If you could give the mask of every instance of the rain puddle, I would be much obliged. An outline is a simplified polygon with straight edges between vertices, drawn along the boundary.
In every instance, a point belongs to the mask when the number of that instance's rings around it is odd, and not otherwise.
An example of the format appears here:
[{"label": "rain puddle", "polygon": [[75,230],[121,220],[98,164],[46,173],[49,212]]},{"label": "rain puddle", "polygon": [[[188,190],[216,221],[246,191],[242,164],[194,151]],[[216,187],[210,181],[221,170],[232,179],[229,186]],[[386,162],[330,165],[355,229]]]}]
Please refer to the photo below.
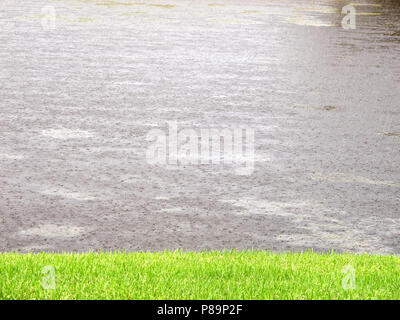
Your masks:
[{"label": "rain puddle", "polygon": [[46,195],[63,197],[64,198],[76,200],[81,201],[87,201],[94,200],[97,198],[95,197],[84,193],[78,192],[69,192],[71,191],[56,189],[58,190],[45,190],[41,192],[42,194]]},{"label": "rain puddle", "polygon": [[392,181],[386,181],[376,180],[361,176],[347,173],[343,173],[337,172],[338,173],[318,174],[314,174],[312,177],[313,180],[321,180],[333,182],[354,183],[361,183],[373,185],[399,186],[400,185]]},{"label": "rain puddle", "polygon": [[49,238],[70,238],[78,236],[84,233],[85,229],[81,227],[75,226],[71,226],[51,224],[43,224],[36,227],[30,228],[19,232],[19,235],[26,236],[37,236]]},{"label": "rain puddle", "polygon": [[88,138],[93,137],[93,133],[86,131],[77,129],[71,130],[73,129],[67,129],[64,128],[60,129],[52,129],[42,130],[41,134],[45,136],[50,137],[57,139],[75,139]]}]

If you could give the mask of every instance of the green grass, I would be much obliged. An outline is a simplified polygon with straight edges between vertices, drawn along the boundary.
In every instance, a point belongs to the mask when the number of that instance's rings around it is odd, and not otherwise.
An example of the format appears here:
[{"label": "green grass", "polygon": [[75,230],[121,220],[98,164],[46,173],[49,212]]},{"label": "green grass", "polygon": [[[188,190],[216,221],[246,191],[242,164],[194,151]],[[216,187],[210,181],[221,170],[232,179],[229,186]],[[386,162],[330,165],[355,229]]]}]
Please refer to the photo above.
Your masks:
[{"label": "green grass", "polygon": [[[338,254],[334,253],[320,254],[311,252],[297,253],[273,253],[262,251],[232,251],[185,252],[181,251],[114,253],[42,253],[36,254],[0,253],[0,299],[400,299],[400,257],[394,256]],[[351,275],[341,272],[347,264],[355,269],[355,288],[345,290],[342,285],[343,277]],[[51,273],[42,271],[45,266],[53,266],[55,270],[55,289],[49,288]]]}]

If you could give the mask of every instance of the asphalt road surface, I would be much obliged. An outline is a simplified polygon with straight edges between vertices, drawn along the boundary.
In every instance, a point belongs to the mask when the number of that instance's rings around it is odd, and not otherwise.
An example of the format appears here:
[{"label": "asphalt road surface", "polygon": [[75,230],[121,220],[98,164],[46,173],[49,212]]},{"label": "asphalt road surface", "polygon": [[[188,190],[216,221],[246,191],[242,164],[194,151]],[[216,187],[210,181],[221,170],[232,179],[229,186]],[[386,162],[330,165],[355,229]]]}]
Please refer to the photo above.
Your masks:
[{"label": "asphalt road surface", "polygon": [[[257,248],[278,251],[312,249],[400,254],[400,1],[355,0],[355,30],[342,27],[344,1],[268,0],[150,1],[0,0],[0,251],[76,251],[122,249],[131,250]],[[170,143],[169,127],[176,124],[178,131],[194,130],[204,142],[203,130],[213,129],[228,132],[243,128],[254,131],[254,153],[249,155],[253,168],[246,174],[238,174],[235,162],[185,163],[185,156],[178,153],[176,165],[153,163],[148,155],[155,142],[148,137],[154,133]]]}]

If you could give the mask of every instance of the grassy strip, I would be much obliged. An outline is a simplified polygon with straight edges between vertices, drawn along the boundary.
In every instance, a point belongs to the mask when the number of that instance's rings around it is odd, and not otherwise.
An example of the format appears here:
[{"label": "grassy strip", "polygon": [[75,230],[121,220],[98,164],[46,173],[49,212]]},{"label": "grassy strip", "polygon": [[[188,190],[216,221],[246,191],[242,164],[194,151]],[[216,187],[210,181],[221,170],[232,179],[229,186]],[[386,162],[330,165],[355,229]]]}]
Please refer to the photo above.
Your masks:
[{"label": "grassy strip", "polygon": [[[339,254],[334,253],[320,254],[311,252],[297,253],[273,253],[262,251],[213,251],[199,252],[165,251],[166,252],[63,253],[59,254],[49,253],[30,254],[0,253],[0,299],[400,299],[400,257],[394,256]],[[53,266],[55,271],[55,288],[52,290],[51,272]],[[351,281],[352,267],[355,272],[355,288],[351,289]]]}]

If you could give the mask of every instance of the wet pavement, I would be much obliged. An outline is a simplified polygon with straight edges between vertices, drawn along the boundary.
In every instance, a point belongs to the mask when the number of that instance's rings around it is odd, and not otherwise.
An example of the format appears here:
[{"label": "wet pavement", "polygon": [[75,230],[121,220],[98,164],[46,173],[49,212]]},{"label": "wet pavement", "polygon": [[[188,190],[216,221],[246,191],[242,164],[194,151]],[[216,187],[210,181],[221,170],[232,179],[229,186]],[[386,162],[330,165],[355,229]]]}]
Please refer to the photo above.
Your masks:
[{"label": "wet pavement", "polygon": [[[181,248],[185,249],[258,248],[278,251],[307,249],[400,254],[400,1],[355,1],[356,29],[345,30],[341,27],[343,1],[162,1],[32,1],[0,0],[0,251],[80,251],[104,249],[153,250]],[[222,164],[180,165],[175,168],[150,164],[146,156],[150,143],[146,136],[154,129],[167,130],[170,122],[176,122],[179,129],[230,129],[245,126],[254,130],[254,171],[248,175],[238,175],[232,166]]]}]

